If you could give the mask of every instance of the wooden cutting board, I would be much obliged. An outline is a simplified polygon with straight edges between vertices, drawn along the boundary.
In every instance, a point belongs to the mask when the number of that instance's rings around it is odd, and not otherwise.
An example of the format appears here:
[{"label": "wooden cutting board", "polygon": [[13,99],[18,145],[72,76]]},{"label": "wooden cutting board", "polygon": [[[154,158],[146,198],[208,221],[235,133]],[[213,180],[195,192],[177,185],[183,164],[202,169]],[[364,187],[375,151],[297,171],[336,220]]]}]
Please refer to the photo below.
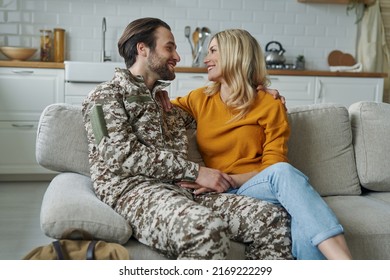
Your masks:
[{"label": "wooden cutting board", "polygon": [[340,61],[341,57],[343,54],[342,52],[338,50],[333,50],[335,51],[330,52],[328,56],[328,65],[331,66],[339,66]]},{"label": "wooden cutting board", "polygon": [[333,50],[335,51],[331,51],[328,56],[328,65],[331,66],[352,66],[356,64],[356,61],[352,55],[347,53],[344,53],[338,50]]},{"label": "wooden cutting board", "polygon": [[352,66],[356,64],[356,60],[354,58],[351,54],[345,53],[347,54],[343,54],[340,59],[340,65],[343,66]]}]

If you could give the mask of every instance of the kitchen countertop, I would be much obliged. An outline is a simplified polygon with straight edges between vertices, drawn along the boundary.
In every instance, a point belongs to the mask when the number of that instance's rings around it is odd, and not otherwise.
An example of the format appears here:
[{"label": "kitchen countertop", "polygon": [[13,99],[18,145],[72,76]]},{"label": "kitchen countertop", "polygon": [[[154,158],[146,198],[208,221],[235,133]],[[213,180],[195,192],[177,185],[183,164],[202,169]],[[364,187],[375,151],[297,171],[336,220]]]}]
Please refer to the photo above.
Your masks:
[{"label": "kitchen countertop", "polygon": [[[317,76],[340,77],[360,77],[379,78],[383,77],[384,78],[388,76],[387,73],[361,72],[334,72],[322,70],[286,70],[268,69],[268,73],[271,75],[277,75],[300,76]],[[47,68],[64,69],[65,66],[64,63],[49,62],[33,61],[20,61],[0,60],[0,67],[12,67],[35,68]],[[176,73],[207,73],[207,68],[182,67],[176,67]]]},{"label": "kitchen countertop", "polygon": [[32,68],[47,68],[64,69],[64,63],[51,62],[31,61],[18,61],[4,60],[0,60],[0,67],[13,67]]}]

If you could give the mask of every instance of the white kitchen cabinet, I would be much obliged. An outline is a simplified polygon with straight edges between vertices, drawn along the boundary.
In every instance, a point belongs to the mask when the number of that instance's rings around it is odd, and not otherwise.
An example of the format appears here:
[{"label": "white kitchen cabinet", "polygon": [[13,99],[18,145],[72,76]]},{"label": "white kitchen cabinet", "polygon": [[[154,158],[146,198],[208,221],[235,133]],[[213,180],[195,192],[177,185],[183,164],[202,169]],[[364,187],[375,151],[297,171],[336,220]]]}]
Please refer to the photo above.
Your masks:
[{"label": "white kitchen cabinet", "polygon": [[50,174],[52,172],[38,165],[35,156],[35,148],[37,127],[40,116],[44,108],[50,104],[60,102],[64,102],[64,69],[58,69],[24,68],[0,67],[0,137],[1,141],[0,150],[0,174]]},{"label": "white kitchen cabinet", "polygon": [[35,141],[38,122],[28,122],[24,121],[14,122],[6,122],[0,121],[0,134],[1,144],[0,148],[1,152],[0,163],[0,174],[22,174],[49,173],[36,163],[35,154]]},{"label": "white kitchen cabinet", "polygon": [[174,81],[172,81],[170,86],[168,90],[169,94],[170,97],[173,98],[186,95],[191,91],[195,89],[206,85],[208,81],[208,78],[207,73],[176,73],[176,77]]},{"label": "white kitchen cabinet", "polygon": [[80,106],[91,90],[92,90],[101,82],[85,82],[81,83],[71,82],[66,82],[65,85],[65,102],[71,104]]},{"label": "white kitchen cabinet", "polygon": [[316,77],[316,84],[315,103],[336,103],[341,104],[348,108],[352,104],[359,101],[369,101],[382,102],[383,94],[383,78],[367,78],[345,77]]},{"label": "white kitchen cabinet", "polygon": [[51,103],[63,101],[64,89],[64,70],[60,69],[21,68],[0,67],[0,121],[38,121],[41,113],[44,108]]},{"label": "white kitchen cabinet", "polygon": [[316,78],[311,76],[290,76],[274,75],[269,77],[271,83],[269,87],[273,89],[277,89],[281,95],[285,97],[286,101],[286,106],[290,107],[298,105],[314,104],[315,100],[315,88]]},{"label": "white kitchen cabinet", "polygon": [[[336,103],[348,107],[353,103],[360,101],[367,101],[382,102],[383,94],[383,78],[362,77],[336,77],[310,76],[282,75],[269,75],[270,83],[269,88],[277,89],[286,99],[286,104],[289,109],[294,106],[323,103]],[[170,84],[169,93],[171,98],[185,95],[193,89],[206,85],[208,81],[206,73],[176,73],[176,79]]]},{"label": "white kitchen cabinet", "polygon": [[[309,76],[298,76],[300,77],[292,76],[274,75],[269,77],[271,83],[270,88],[278,89],[281,95],[285,96],[287,102],[287,106],[291,106],[307,104],[313,104],[315,101],[315,86],[316,78]],[[170,97],[174,98],[178,96],[183,96],[187,94],[192,90],[204,86],[208,83],[208,78],[206,73],[176,73],[176,79],[171,84],[169,91]]]}]

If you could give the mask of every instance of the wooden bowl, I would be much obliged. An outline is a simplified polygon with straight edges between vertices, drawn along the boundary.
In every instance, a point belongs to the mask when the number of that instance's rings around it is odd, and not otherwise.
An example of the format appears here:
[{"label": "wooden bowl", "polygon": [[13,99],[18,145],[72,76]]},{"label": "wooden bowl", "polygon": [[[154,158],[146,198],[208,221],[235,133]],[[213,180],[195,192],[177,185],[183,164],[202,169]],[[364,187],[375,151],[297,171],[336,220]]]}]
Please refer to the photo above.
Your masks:
[{"label": "wooden bowl", "polygon": [[29,59],[31,57],[36,53],[37,49],[35,48],[15,47],[0,47],[0,51],[7,57],[12,60],[22,61],[25,60]]}]

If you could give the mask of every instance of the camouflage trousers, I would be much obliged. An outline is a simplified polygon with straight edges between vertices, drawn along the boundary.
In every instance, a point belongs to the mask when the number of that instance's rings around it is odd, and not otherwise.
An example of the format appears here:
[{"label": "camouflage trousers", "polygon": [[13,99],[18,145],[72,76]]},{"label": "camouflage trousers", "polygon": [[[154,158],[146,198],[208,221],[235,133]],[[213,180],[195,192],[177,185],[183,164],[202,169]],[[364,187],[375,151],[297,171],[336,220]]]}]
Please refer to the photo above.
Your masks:
[{"label": "camouflage trousers", "polygon": [[225,193],[221,194],[213,193],[194,197],[190,196],[178,186],[160,183],[146,186],[141,184],[125,194],[120,198],[115,209],[120,214],[129,222],[133,230],[133,235],[138,241],[151,247],[169,258],[186,259],[225,259],[230,249],[230,239],[247,244],[245,253],[247,259],[292,259],[290,233],[290,217],[284,209],[267,202],[248,197]]}]

